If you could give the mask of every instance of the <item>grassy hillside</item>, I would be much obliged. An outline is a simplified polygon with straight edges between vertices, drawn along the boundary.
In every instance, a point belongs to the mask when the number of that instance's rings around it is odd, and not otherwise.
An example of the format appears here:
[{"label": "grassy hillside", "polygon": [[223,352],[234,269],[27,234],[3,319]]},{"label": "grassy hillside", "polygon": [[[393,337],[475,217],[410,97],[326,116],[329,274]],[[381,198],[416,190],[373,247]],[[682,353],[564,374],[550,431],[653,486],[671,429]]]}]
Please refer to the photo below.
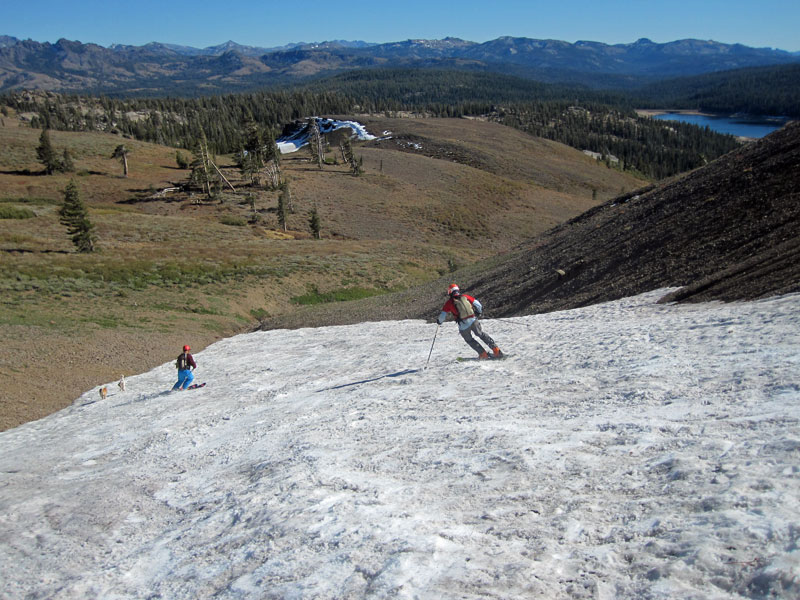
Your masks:
[{"label": "grassy hillside", "polygon": [[[213,201],[181,192],[156,193],[188,178],[188,172],[177,168],[174,149],[100,133],[49,132],[57,153],[67,147],[76,165],[76,173],[45,176],[35,154],[41,131],[22,126],[13,113],[0,121],[0,338],[0,426],[4,429],[48,414],[68,404],[81,392],[173,359],[185,342],[198,351],[216,339],[249,329],[260,319],[291,314],[302,303],[377,294],[421,284],[486,256],[506,252],[523,241],[623,191],[639,188],[644,182],[601,165],[577,151],[499,125],[467,120],[365,119],[370,132],[393,131],[392,138],[355,146],[363,160],[365,175],[353,178],[343,165],[312,166],[305,152],[285,156],[282,165],[290,183],[295,209],[284,232],[277,223],[277,192],[247,188],[227,156],[216,158],[235,188]],[[97,252],[77,254],[56,215],[68,180],[75,180],[98,234]],[[128,178],[123,177],[121,163],[110,158],[116,145],[124,142],[130,149]],[[322,240],[312,239],[307,216],[315,205],[322,219]],[[263,361],[280,348],[265,349]]]}]

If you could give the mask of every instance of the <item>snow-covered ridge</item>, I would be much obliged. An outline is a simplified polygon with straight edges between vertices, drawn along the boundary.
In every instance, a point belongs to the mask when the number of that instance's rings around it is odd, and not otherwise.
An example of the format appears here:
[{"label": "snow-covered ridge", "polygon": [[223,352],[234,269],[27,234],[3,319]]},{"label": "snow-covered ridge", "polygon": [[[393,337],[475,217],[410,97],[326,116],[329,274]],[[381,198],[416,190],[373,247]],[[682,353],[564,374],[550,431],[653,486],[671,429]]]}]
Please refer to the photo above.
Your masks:
[{"label": "snow-covered ridge", "polygon": [[[511,356],[503,361],[454,361],[470,353],[451,322],[437,328],[421,321],[366,323],[353,326],[259,332],[223,340],[197,354],[199,390],[168,394],[175,377],[173,362],[127,380],[128,390],[101,400],[95,390],[78,398],[72,408],[0,434],[0,575],[4,598],[81,598],[505,598],[673,599],[678,598],[797,598],[800,594],[800,383],[800,294],[738,304],[658,305],[662,291],[597,306],[514,319],[486,319],[484,327]],[[490,314],[492,298],[481,298]]]},{"label": "snow-covered ridge", "polygon": [[[308,144],[310,134],[307,122],[296,122],[294,127],[276,140],[277,146],[282,154],[293,153]],[[373,140],[377,137],[369,133],[363,125],[355,121],[342,120],[314,117],[321,134],[326,134],[344,128],[350,128],[353,136],[360,140]]]}]

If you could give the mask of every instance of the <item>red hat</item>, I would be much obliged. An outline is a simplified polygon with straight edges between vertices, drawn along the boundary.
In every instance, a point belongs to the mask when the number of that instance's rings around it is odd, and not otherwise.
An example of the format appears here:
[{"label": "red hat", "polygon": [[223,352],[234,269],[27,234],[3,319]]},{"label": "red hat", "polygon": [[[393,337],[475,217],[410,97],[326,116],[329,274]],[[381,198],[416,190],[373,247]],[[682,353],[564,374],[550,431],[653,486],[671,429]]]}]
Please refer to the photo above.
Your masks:
[{"label": "red hat", "polygon": [[189,345],[184,345],[183,348],[184,351],[190,351],[191,349]]},{"label": "red hat", "polygon": [[450,284],[447,291],[448,295],[459,294],[460,294],[460,290],[457,284]]}]

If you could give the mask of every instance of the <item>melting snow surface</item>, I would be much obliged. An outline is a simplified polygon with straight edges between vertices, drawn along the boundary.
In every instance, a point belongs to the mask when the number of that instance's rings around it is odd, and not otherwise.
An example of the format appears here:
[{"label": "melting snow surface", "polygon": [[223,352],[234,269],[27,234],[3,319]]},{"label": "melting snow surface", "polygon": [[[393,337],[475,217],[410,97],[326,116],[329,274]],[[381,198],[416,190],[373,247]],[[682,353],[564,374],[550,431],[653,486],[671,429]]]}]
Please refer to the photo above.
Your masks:
[{"label": "melting snow surface", "polygon": [[[421,321],[366,323],[351,326],[251,333],[220,341],[197,354],[199,390],[167,393],[175,378],[172,362],[127,380],[128,390],[101,400],[94,389],[57,414],[0,434],[0,578],[3,598],[505,598],[799,598],[800,587],[800,294],[734,304],[656,305],[664,290],[607,304],[523,318],[485,320],[484,327],[511,356],[502,361],[455,361],[471,352],[450,322],[440,328],[428,367],[424,368],[437,327]],[[490,313],[492,298],[481,298]]]},{"label": "melting snow surface", "polygon": [[[320,133],[324,134],[329,133],[342,128],[349,128],[353,131],[352,135],[356,137],[360,140],[375,140],[376,136],[369,134],[364,126],[357,122],[315,117]],[[276,144],[282,154],[292,153],[307,145],[309,134],[307,125],[303,125],[291,133],[276,140]]]}]

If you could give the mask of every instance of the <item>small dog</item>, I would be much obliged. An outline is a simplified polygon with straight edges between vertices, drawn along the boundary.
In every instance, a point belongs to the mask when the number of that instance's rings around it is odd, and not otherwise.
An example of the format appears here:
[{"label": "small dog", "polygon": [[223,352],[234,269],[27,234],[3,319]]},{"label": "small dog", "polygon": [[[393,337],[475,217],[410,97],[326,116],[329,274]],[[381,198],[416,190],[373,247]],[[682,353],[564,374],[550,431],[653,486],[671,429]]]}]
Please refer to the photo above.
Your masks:
[{"label": "small dog", "polygon": [[122,392],[125,392],[126,390],[126,384],[124,375],[122,375],[118,385]]},{"label": "small dog", "polygon": [[101,399],[105,400],[107,396],[108,392],[108,391],[107,387],[103,386],[105,387],[100,388],[99,392],[101,397]]}]

